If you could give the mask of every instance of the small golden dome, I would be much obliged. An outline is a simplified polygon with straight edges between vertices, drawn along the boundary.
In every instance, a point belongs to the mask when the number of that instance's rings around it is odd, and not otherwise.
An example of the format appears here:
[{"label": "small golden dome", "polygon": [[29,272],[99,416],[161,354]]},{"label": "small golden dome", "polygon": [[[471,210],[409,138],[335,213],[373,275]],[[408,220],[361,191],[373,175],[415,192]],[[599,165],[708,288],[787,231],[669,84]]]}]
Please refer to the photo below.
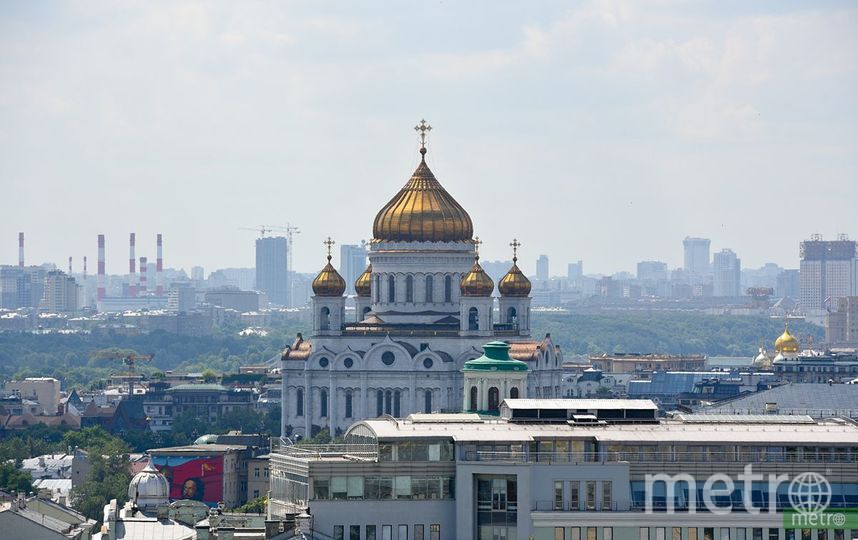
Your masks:
[{"label": "small golden dome", "polygon": [[372,264],[370,263],[362,274],[357,279],[354,284],[355,290],[358,297],[371,297],[371,286]]},{"label": "small golden dome", "polygon": [[473,234],[473,224],[468,214],[450,194],[439,183],[425,162],[425,148],[421,148],[421,152],[424,156],[411,178],[399,192],[378,212],[373,225],[374,241],[405,242],[453,242],[470,240]]},{"label": "small golden dome", "polygon": [[503,278],[499,282],[498,288],[502,296],[507,297],[526,297],[530,294],[531,288],[531,282],[521,271],[517,266],[517,258],[514,258],[512,267]]},{"label": "small golden dome", "polygon": [[470,297],[490,297],[494,289],[494,282],[485,272],[479,263],[479,256],[477,255],[474,263],[470,271],[464,275],[460,283],[460,289],[463,296]]},{"label": "small golden dome", "polygon": [[313,281],[312,288],[316,296],[329,297],[335,297],[342,296],[346,288],[346,284],[343,278],[331,264],[331,255],[327,255],[328,262]]},{"label": "small golden dome", "polygon": [[799,349],[799,341],[789,333],[788,326],[785,326],[784,332],[775,342],[775,348],[778,353],[796,353]]}]

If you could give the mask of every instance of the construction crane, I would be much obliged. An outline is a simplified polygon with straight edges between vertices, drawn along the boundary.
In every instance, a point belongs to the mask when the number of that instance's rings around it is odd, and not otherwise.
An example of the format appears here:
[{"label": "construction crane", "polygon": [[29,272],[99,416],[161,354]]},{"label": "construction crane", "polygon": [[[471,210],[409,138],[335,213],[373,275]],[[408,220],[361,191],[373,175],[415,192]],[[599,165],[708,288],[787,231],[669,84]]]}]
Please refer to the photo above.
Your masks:
[{"label": "construction crane", "polygon": [[293,265],[293,243],[295,234],[300,234],[300,230],[297,226],[293,226],[288,221],[285,226],[267,225],[260,225],[256,227],[241,227],[240,230],[247,230],[259,232],[261,238],[265,238],[266,233],[277,232],[285,233],[287,240],[287,274],[289,282],[289,301],[292,302],[294,287],[294,280],[292,279]]},{"label": "construction crane", "polygon": [[115,350],[108,350],[104,351],[96,351],[89,356],[96,359],[120,359],[127,367],[127,371],[126,375],[128,382],[128,390],[129,398],[133,397],[134,384],[134,380],[136,372],[136,363],[142,361],[151,361],[155,355],[142,355],[135,352],[131,352]]}]

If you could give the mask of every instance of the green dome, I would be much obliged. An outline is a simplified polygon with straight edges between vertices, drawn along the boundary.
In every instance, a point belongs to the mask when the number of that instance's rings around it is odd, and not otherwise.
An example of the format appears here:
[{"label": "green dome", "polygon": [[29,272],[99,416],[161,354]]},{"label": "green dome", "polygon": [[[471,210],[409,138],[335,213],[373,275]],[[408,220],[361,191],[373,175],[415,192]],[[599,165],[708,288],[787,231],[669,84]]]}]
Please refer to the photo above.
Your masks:
[{"label": "green dome", "polygon": [[483,346],[484,353],[481,357],[466,362],[462,371],[527,371],[528,367],[525,362],[511,359],[509,355],[510,344],[500,341],[494,341],[488,343]]}]

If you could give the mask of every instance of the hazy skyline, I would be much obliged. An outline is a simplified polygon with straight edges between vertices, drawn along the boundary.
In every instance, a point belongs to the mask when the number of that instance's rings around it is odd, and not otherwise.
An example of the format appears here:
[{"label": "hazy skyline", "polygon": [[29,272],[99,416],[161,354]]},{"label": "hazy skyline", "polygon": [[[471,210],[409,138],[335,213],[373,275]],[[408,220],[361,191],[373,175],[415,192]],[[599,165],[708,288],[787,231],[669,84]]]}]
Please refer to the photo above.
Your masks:
[{"label": "hazy skyline", "polygon": [[165,267],[253,267],[255,234],[240,228],[290,222],[303,230],[296,240],[295,270],[313,272],[324,264],[323,239],[329,235],[340,244],[370,239],[373,216],[407,180],[419,160],[413,125],[422,117],[432,124],[427,161],[443,185],[470,213],[486,259],[509,259],[509,240],[521,239],[523,269],[532,274],[539,253],[550,255],[553,274],[564,274],[567,261],[584,260],[586,273],[633,272],[637,261],[654,258],[681,267],[684,236],[711,237],[713,252],[731,247],[749,269],[769,261],[798,268],[798,242],[817,232],[832,240],[841,231],[858,237],[858,5],[844,2],[620,2],[419,4],[388,2],[328,4],[325,10],[316,3],[103,2],[3,3],[0,20],[0,265],[17,262],[17,231],[27,233],[27,263],[54,262],[63,269],[70,254],[79,270],[84,254],[94,274],[97,233],[107,234],[107,272],[127,271],[128,232],[137,232],[137,255],[155,259],[155,232],[164,233]]}]

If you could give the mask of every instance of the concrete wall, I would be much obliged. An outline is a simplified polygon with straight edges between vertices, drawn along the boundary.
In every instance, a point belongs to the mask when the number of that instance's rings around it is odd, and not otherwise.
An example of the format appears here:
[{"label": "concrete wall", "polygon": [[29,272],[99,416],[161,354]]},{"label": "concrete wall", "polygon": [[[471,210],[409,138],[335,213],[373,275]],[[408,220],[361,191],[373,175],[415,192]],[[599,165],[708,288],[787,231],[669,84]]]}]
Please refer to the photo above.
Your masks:
[{"label": "concrete wall", "polygon": [[333,536],[335,525],[343,525],[347,539],[349,525],[361,525],[361,538],[365,538],[365,525],[370,524],[377,525],[377,539],[382,540],[382,525],[392,525],[393,540],[405,540],[398,538],[398,525],[408,524],[409,530],[408,539],[413,538],[414,524],[425,524],[425,538],[429,539],[429,524],[440,524],[442,540],[471,537],[456,535],[456,500],[434,501],[420,500],[352,501],[336,500],[332,501],[310,501],[310,512],[314,518],[314,529],[324,535]]}]

